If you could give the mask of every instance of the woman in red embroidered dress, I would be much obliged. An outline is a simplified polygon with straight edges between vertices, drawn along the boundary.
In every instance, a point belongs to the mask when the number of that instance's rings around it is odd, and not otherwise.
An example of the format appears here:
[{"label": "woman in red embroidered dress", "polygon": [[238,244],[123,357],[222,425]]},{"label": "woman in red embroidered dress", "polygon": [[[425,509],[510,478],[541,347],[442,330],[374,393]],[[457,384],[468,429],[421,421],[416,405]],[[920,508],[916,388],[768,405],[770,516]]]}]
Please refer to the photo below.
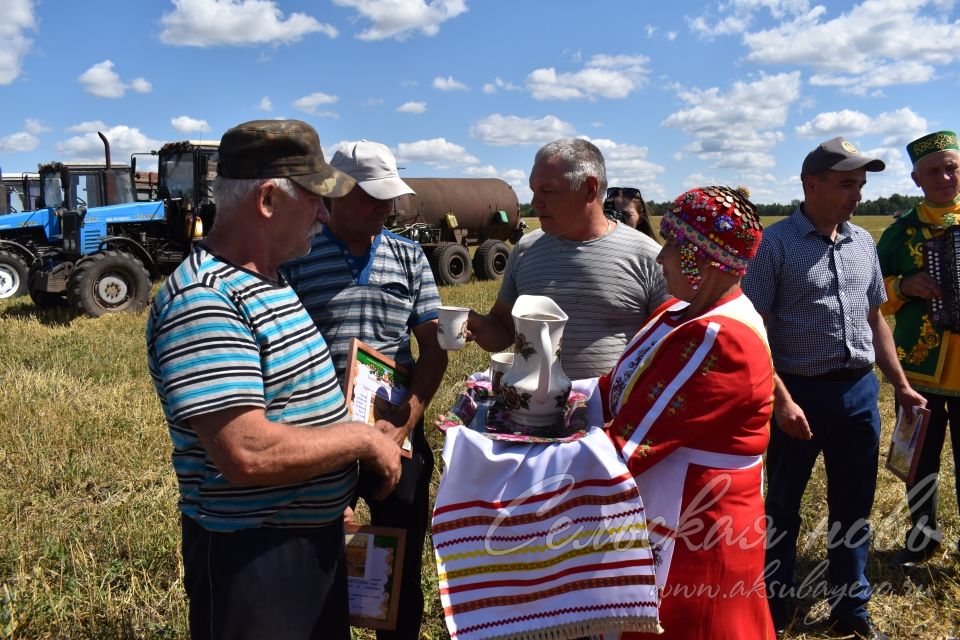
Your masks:
[{"label": "woman in red embroidered dress", "polygon": [[[665,633],[658,638],[774,639],[763,580],[765,523],[762,489],[762,454],[767,447],[772,406],[773,370],[762,320],[738,285],[762,235],[755,207],[741,191],[719,186],[690,190],[677,199],[661,221],[661,234],[666,243],[658,258],[670,293],[676,298],[662,305],[627,347],[614,369],[600,379],[607,431],[637,480],[644,502],[657,565],[657,581],[662,590],[661,621]],[[629,638],[646,638],[647,634],[624,634]]]}]

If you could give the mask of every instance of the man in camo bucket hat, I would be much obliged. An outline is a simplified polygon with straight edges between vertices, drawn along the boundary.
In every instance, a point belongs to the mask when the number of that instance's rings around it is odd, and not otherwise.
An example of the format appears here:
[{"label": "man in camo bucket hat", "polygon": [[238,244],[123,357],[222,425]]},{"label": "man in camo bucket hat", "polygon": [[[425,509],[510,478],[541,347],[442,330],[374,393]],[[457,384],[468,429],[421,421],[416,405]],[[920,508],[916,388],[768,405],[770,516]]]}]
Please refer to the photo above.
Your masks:
[{"label": "man in camo bucket hat", "polygon": [[356,182],[325,163],[316,131],[304,122],[288,120],[246,122],[227,131],[222,138],[214,193],[218,210],[212,230],[164,284],[153,303],[146,331],[148,362],[173,444],[173,464],[179,486],[185,587],[188,597],[191,638],[350,638],[342,516],[356,488],[359,462],[383,479],[374,494],[385,497],[400,479],[399,448],[391,439],[366,424],[351,422],[326,344],[294,292],[278,274],[279,264],[308,252],[312,238],[330,217],[321,198],[344,196]]}]

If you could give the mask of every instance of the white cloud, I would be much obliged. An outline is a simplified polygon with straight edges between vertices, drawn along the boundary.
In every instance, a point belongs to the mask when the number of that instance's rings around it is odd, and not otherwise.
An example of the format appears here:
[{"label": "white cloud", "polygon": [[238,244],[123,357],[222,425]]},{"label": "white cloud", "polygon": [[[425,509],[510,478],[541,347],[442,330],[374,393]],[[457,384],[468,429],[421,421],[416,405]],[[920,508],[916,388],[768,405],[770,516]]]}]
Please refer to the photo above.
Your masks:
[{"label": "white cloud", "polygon": [[92,122],[85,122],[69,127],[68,130],[86,133],[55,143],[55,151],[58,156],[77,161],[94,162],[102,162],[104,157],[104,145],[95,131],[101,131],[107,138],[110,144],[112,160],[118,163],[127,163],[133,152],[142,152],[159,149],[163,141],[152,139],[137,128],[124,125],[107,126],[101,120]]},{"label": "white cloud", "polygon": [[525,85],[532,97],[538,100],[566,100],[583,99],[594,100],[598,97],[613,99],[625,98],[646,84],[649,71],[648,65],[649,57],[638,55],[612,55],[594,55],[581,70],[568,73],[558,73],[554,67],[537,69],[528,74]]},{"label": "white cloud", "polygon": [[608,184],[612,186],[632,186],[640,189],[645,199],[662,200],[665,196],[665,190],[657,181],[659,175],[665,171],[661,165],[652,162],[647,159],[648,151],[647,147],[615,142],[608,139],[591,139],[592,143],[600,149],[604,157],[607,171]]},{"label": "white cloud", "polygon": [[517,193],[519,202],[529,202],[532,197],[532,192],[530,192],[526,172],[518,169],[499,170],[492,165],[484,165],[479,167],[468,167],[463,170],[463,174],[471,177],[480,178],[498,178],[508,183],[513,189]]},{"label": "white cloud", "polygon": [[446,78],[440,77],[435,77],[432,84],[433,88],[443,91],[464,90],[469,89],[466,85],[456,80],[451,76],[447,76]]},{"label": "white cloud", "polygon": [[468,167],[463,170],[463,174],[471,177],[480,178],[496,178],[508,183],[517,195],[519,203],[528,202],[532,199],[532,192],[530,191],[526,172],[518,169],[500,170],[492,165],[486,165],[478,167]]},{"label": "white cloud", "polygon": [[204,131],[210,132],[210,124],[205,120],[197,119],[185,115],[171,118],[171,125],[177,132],[185,134],[198,134]]},{"label": "white cloud", "polygon": [[467,167],[464,171],[464,174],[472,177],[485,178],[498,177],[498,170],[492,165],[484,165],[482,166]]},{"label": "white cloud", "polygon": [[152,84],[144,78],[135,78],[128,83],[121,80],[119,76],[114,70],[114,63],[109,59],[93,65],[78,77],[78,81],[83,85],[86,92],[95,96],[107,98],[121,98],[129,88],[138,93],[146,93],[152,91]]},{"label": "white cloud", "polygon": [[[832,20],[827,18],[827,7],[818,5],[773,28],[743,35],[743,42],[750,49],[746,60],[766,65],[804,65],[819,71],[810,78],[811,84],[839,87],[846,92],[865,93],[867,88],[926,82],[934,76],[936,67],[960,61],[960,48],[943,44],[960,42],[960,20],[948,21],[940,12],[943,3],[935,0],[865,0]],[[933,16],[923,13],[928,7],[932,8]]]},{"label": "white cloud", "polygon": [[138,77],[131,80],[129,87],[136,92],[141,93],[147,93],[152,91],[152,84],[144,78]]},{"label": "white cloud", "polygon": [[666,39],[669,41],[675,41],[678,35],[678,32],[674,31],[670,31],[665,34]]},{"label": "white cloud", "polygon": [[717,13],[723,16],[715,16],[708,12],[694,18],[686,18],[691,29],[703,39],[710,40],[722,35],[737,35],[745,31],[752,23],[756,12],[762,9],[767,9],[773,18],[778,20],[788,16],[796,16],[809,10],[809,0],[728,0],[717,5]]},{"label": "white cloud", "polygon": [[764,74],[754,82],[737,82],[724,94],[717,87],[706,89],[678,89],[678,97],[688,104],[689,108],[671,114],[660,125],[667,127],[679,128],[695,140],[685,150],[696,154],[703,160],[711,162],[714,168],[723,167],[741,170],[767,168],[775,165],[772,149],[785,137],[779,129],[785,124],[790,105],[799,99],[800,72],[793,72],[769,76]]},{"label": "white cloud", "polygon": [[332,104],[336,103],[339,98],[335,95],[326,94],[321,92],[316,92],[300,98],[294,101],[293,106],[298,109],[314,116],[321,116],[336,117],[335,112],[329,111],[318,111],[317,107],[321,105]]},{"label": "white cloud", "polygon": [[311,33],[321,33],[331,38],[337,37],[338,33],[333,26],[320,22],[304,13],[292,13],[287,19],[274,0],[172,0],[175,8],[160,18],[164,28],[159,37],[167,45],[206,47],[226,45],[287,44],[298,41]]},{"label": "white cloud", "polygon": [[482,89],[485,94],[493,94],[498,93],[499,90],[514,91],[518,91],[522,88],[510,82],[505,81],[499,77],[496,77],[494,82],[484,84]]},{"label": "white cloud", "polygon": [[443,137],[398,144],[395,150],[395,154],[399,163],[417,162],[438,168],[447,168],[457,166],[474,165],[479,163],[478,158],[469,154],[463,146],[448,141]]},{"label": "white cloud", "polygon": [[929,130],[930,126],[926,119],[913,112],[908,106],[895,111],[881,113],[873,118],[859,111],[847,110],[820,113],[811,120],[796,127],[797,136],[825,139],[839,135],[848,136],[857,136],[867,134],[884,136],[883,145],[901,145],[913,140]]},{"label": "white cloud", "polygon": [[496,113],[476,121],[471,127],[470,132],[472,137],[485,144],[496,146],[514,146],[536,144],[541,145],[557,139],[572,136],[575,132],[574,126],[552,115],[538,119],[513,116],[506,116]]},{"label": "white cloud", "polygon": [[423,113],[427,110],[426,102],[418,101],[408,101],[397,108],[396,111],[403,113],[411,113],[418,114]]},{"label": "white cloud", "polygon": [[0,137],[0,153],[5,153],[28,152],[33,151],[38,147],[40,142],[39,138],[31,133],[25,131],[15,133]]},{"label": "white cloud", "polygon": [[273,106],[272,102],[270,98],[264,95],[259,102],[257,108],[262,111],[268,112],[272,110]]},{"label": "white cloud", "polygon": [[25,121],[24,128],[26,132],[33,134],[37,134],[49,132],[53,129],[43,124],[38,120],[30,118]]},{"label": "white cloud", "polygon": [[68,131],[85,133],[83,132],[96,132],[107,128],[107,125],[102,121],[96,120],[98,121],[84,121],[75,125],[71,125],[65,129]]},{"label": "white cloud", "polygon": [[34,2],[30,0],[5,0],[0,9],[0,41],[3,45],[0,49],[0,85],[6,85],[12,83],[20,74],[22,61],[32,43],[32,39],[24,34],[28,31],[36,31],[37,23],[34,13]]},{"label": "white cloud", "polygon": [[401,41],[405,40],[416,32],[429,36],[436,35],[442,23],[467,11],[466,0],[332,0],[335,5],[352,8],[362,17],[371,22],[372,26],[355,35],[360,40],[378,40],[392,38]]},{"label": "white cloud", "polygon": [[657,27],[648,24],[644,26],[644,31],[647,37],[648,38],[652,38],[657,31]]}]

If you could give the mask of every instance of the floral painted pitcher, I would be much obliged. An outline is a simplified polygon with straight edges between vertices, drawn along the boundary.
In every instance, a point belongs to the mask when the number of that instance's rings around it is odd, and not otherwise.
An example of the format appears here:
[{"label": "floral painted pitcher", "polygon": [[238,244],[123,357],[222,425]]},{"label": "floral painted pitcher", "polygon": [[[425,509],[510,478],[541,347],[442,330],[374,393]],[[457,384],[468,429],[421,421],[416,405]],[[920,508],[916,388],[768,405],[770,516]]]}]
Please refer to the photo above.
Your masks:
[{"label": "floral painted pitcher", "polygon": [[555,302],[546,296],[522,295],[517,298],[512,311],[516,330],[515,353],[512,368],[502,377],[501,386],[504,403],[510,411],[512,421],[520,425],[552,427],[563,420],[567,399],[571,389],[571,382],[562,370],[559,359],[563,329],[568,317]]}]

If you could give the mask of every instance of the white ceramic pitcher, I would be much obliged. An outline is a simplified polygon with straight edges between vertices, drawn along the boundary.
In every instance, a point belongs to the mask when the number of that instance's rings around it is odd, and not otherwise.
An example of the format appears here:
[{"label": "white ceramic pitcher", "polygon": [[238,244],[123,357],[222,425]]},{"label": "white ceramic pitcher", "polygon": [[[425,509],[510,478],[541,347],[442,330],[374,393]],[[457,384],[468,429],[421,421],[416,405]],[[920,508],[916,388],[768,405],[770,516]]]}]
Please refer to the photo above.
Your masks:
[{"label": "white ceramic pitcher", "polygon": [[554,301],[545,296],[522,295],[517,298],[512,311],[516,331],[515,354],[512,367],[501,379],[501,388],[504,401],[514,422],[521,425],[550,427],[562,422],[567,400],[572,384],[562,370],[559,359],[563,329],[568,317]]}]

